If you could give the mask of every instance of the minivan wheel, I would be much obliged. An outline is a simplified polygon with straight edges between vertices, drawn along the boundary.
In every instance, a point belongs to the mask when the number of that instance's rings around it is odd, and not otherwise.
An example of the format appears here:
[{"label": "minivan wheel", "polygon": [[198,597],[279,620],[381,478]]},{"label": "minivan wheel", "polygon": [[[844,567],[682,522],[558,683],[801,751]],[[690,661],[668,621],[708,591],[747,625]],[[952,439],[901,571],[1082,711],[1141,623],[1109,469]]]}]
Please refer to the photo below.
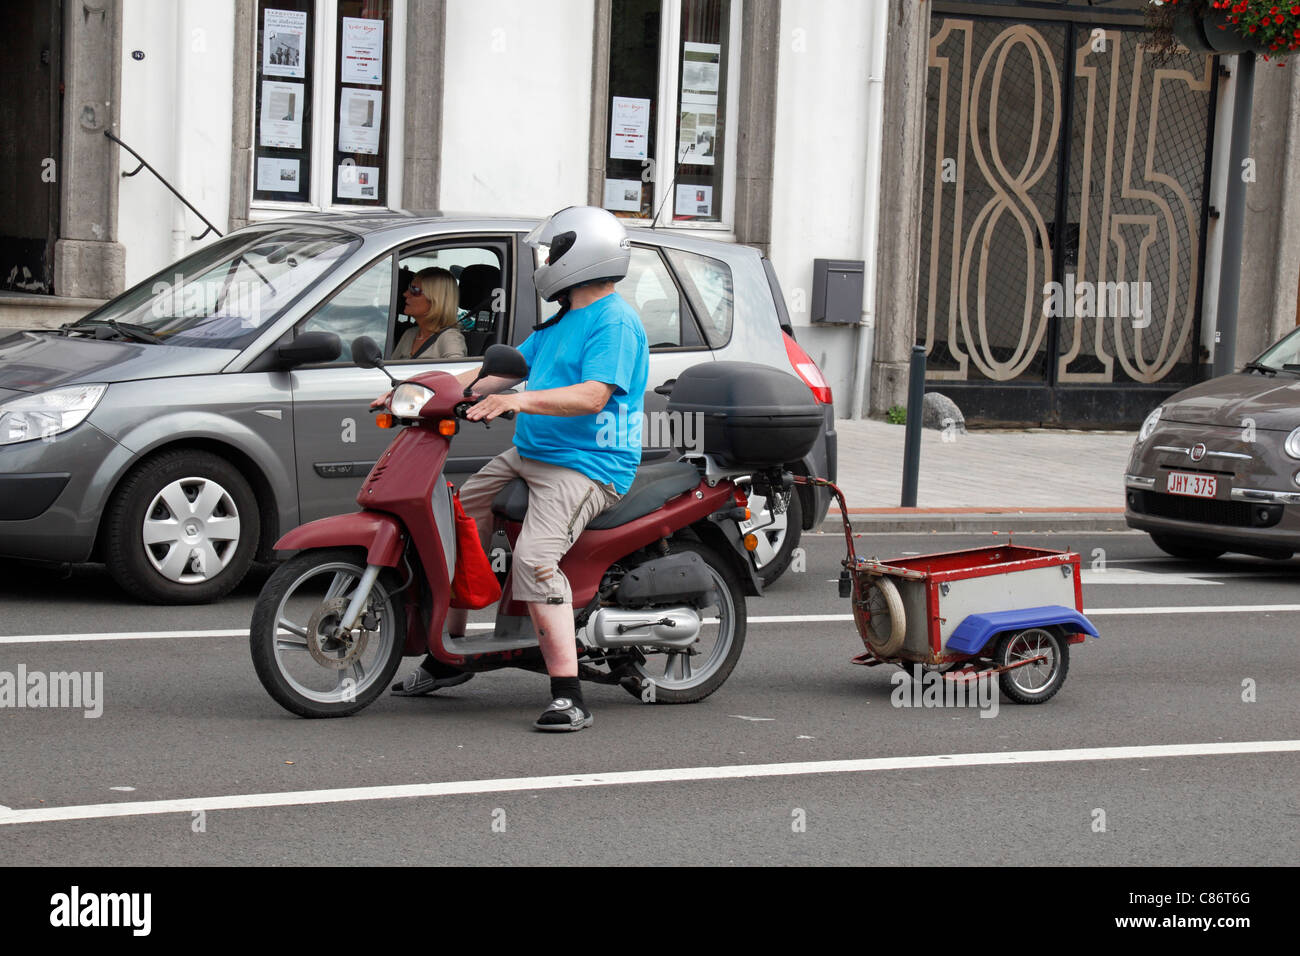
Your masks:
[{"label": "minivan wheel", "polygon": [[125,591],[142,600],[163,604],[192,604],[210,602],[230,592],[243,579],[256,552],[260,535],[260,509],[249,483],[233,465],[217,455],[204,451],[180,449],[159,454],[141,463],[123,480],[108,509],[105,527],[105,559],[111,576]]},{"label": "minivan wheel", "polygon": [[767,497],[753,493],[751,485],[742,484],[748,498],[752,517],[750,521],[739,523],[741,536],[753,532],[758,540],[758,546],[753,553],[756,571],[764,586],[769,586],[782,576],[790,565],[802,533],[802,505],[797,489],[791,492],[786,510],[777,516],[770,513]]},{"label": "minivan wheel", "polygon": [[1212,560],[1224,554],[1226,549],[1209,545],[1199,544],[1181,538],[1155,533],[1150,533],[1151,540],[1158,548],[1171,556],[1188,560]]}]

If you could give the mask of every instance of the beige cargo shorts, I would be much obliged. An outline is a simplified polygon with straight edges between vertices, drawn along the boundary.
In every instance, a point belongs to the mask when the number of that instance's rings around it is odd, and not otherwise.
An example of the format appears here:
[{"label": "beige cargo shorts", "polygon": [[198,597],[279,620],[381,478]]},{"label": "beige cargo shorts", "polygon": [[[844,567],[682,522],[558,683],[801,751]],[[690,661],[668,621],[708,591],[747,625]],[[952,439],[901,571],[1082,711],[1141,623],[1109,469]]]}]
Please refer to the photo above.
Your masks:
[{"label": "beige cargo shorts", "polygon": [[489,547],[494,520],[491,510],[492,501],[505,485],[515,478],[523,478],[529,486],[529,503],[522,529],[513,551],[513,598],[530,603],[571,604],[573,595],[569,584],[558,563],[590,521],[622,499],[610,483],[599,483],[573,469],[525,458],[513,446],[492,460],[462,485],[459,492],[463,508],[476,523],[486,551]]}]

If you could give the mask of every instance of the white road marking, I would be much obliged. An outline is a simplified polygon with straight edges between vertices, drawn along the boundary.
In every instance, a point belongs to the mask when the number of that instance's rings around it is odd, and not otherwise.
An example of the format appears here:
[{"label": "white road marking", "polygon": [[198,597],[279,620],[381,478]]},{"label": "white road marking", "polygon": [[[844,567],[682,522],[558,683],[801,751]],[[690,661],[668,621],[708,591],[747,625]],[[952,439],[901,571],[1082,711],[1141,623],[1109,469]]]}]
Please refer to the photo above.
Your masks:
[{"label": "white road marking", "polygon": [[958,767],[997,766],[1115,760],[1290,753],[1300,752],[1300,739],[1004,752],[965,753],[808,762],[680,768],[534,777],[508,778],[352,788],[211,796],[165,800],[7,810],[0,813],[0,825],[10,825],[204,811],[234,810],[380,800],[657,783],[739,779]]},{"label": "white road marking", "polygon": [[1275,605],[1239,605],[1225,606],[1215,605],[1193,606],[1138,607],[1126,608],[1091,608],[1084,611],[1085,616],[1112,615],[1143,615],[1188,614],[1239,613],[1255,612],[1264,613],[1286,613],[1300,611],[1300,604],[1277,604]]},{"label": "white road marking", "polygon": [[1219,580],[1207,580],[1206,578],[1223,576],[1209,572],[1180,574],[1149,571],[1132,568],[1109,567],[1104,569],[1083,568],[1081,574],[1083,585],[1199,585],[1222,586],[1223,582]]},{"label": "white road marking", "polygon": [[774,721],[774,718],[758,717],[742,715],[727,715],[730,717],[747,721],[757,722],[770,721]]},{"label": "white road marking", "polygon": [[[248,630],[225,630],[83,633],[0,636],[0,645],[18,644],[184,638],[248,638]],[[1300,612],[1300,604],[1272,604],[1268,605],[1224,605],[1086,608],[1084,612],[1085,616],[1104,615],[1163,615],[1231,613],[1285,613]],[[756,615],[748,617],[748,624],[783,624],[852,622],[852,614],[816,614],[812,615]],[[467,625],[471,630],[489,630],[492,625],[484,623]]]},{"label": "white road marking", "polygon": [[188,638],[248,637],[248,629],[241,630],[211,630],[116,632],[0,636],[0,644],[43,643],[124,640]]}]

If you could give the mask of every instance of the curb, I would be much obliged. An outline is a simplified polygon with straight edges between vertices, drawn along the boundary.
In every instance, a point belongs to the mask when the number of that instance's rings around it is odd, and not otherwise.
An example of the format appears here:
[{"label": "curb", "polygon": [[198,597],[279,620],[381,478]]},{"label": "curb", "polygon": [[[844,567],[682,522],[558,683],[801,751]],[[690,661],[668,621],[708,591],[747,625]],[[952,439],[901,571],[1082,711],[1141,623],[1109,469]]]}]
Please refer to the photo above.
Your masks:
[{"label": "curb", "polygon": [[[1066,511],[955,511],[950,509],[935,511],[914,511],[898,509],[887,513],[849,513],[849,521],[854,532],[879,534],[896,533],[988,533],[1000,531],[1023,533],[1077,532],[1130,532],[1121,509]],[[817,530],[830,534],[842,534],[843,524],[838,512],[830,511]]]}]

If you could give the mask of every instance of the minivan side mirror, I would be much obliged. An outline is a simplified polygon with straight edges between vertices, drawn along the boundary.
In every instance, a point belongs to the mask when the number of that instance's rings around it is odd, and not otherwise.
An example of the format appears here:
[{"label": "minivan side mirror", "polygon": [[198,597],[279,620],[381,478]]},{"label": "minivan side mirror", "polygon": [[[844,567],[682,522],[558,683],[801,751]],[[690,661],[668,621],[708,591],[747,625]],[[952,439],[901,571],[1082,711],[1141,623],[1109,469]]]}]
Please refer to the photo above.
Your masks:
[{"label": "minivan side mirror", "polygon": [[342,354],[342,344],[337,334],[325,331],[310,331],[297,336],[294,340],[277,348],[276,353],[280,366],[287,369],[303,365],[335,361]]}]

